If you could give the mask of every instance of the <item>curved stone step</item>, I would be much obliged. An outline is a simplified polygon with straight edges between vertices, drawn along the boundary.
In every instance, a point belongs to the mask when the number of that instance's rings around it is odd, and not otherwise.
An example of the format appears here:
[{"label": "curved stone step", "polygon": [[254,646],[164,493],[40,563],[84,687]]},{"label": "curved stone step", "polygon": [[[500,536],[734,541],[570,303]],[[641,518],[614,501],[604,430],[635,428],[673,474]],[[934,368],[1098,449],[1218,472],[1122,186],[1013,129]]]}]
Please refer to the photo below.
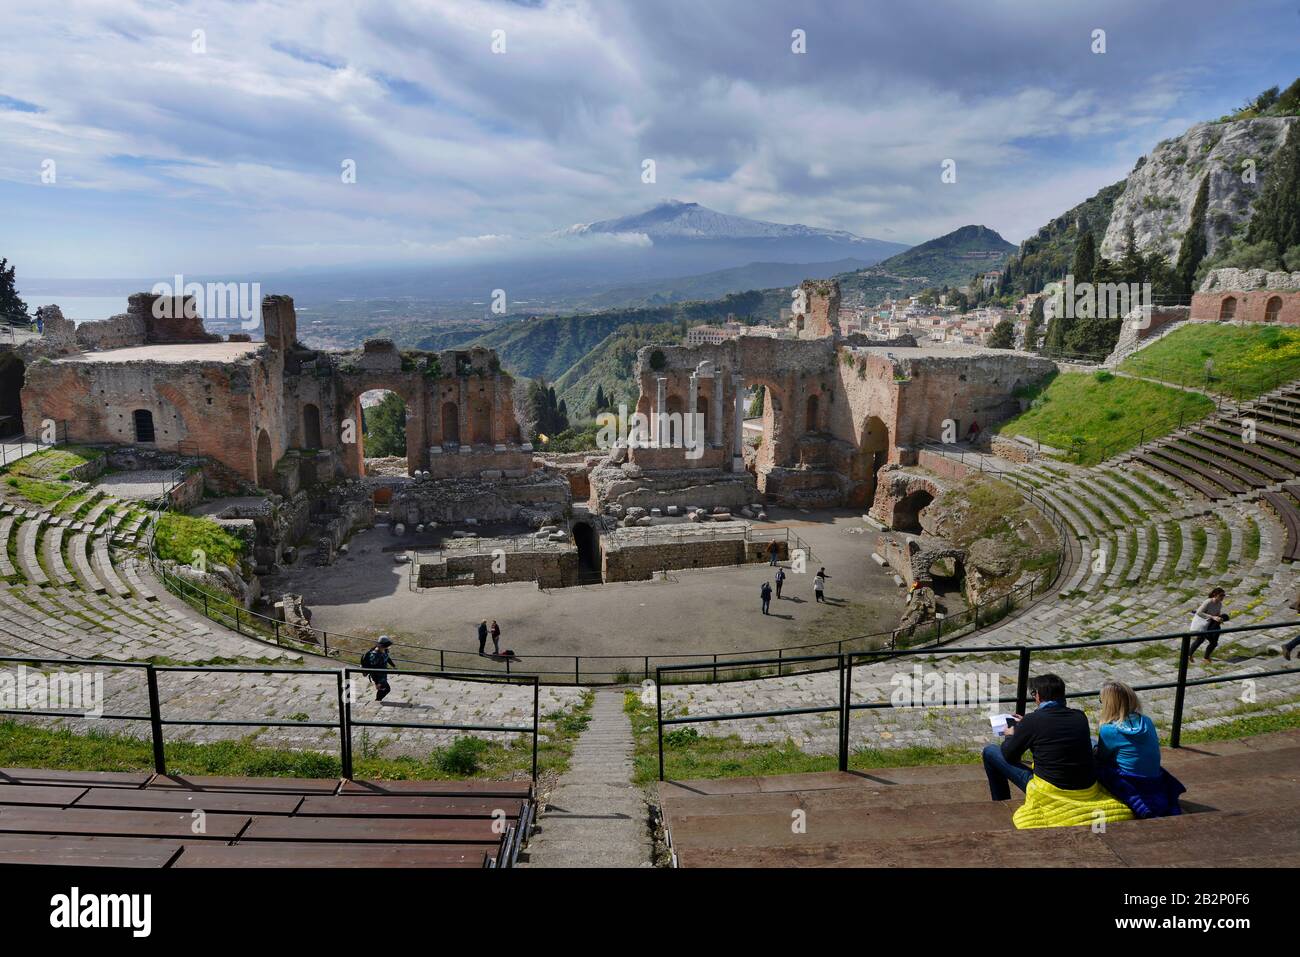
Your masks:
[{"label": "curved stone step", "polygon": [[44,539],[46,563],[55,582],[61,585],[72,585],[76,583],[76,579],[67,568],[63,555],[62,547],[65,530],[64,525],[58,524],[50,527]]},{"label": "curved stone step", "polygon": [[85,524],[93,527],[97,525],[100,519],[110,507],[117,503],[117,499],[108,495],[103,495],[85,515],[81,520]]},{"label": "curved stone step", "polygon": [[130,558],[118,566],[128,586],[135,596],[145,601],[154,601],[158,598],[155,593],[142,579],[138,571],[136,559]]},{"label": "curved stone step", "polygon": [[108,548],[107,538],[98,537],[93,540],[93,564],[95,573],[109,593],[124,597],[129,596],[131,592],[118,576],[112,563]]},{"label": "curved stone step", "polygon": [[9,543],[14,532],[15,515],[11,514],[5,514],[0,519],[0,575],[11,578],[17,574],[9,555]]},{"label": "curved stone step", "polygon": [[42,518],[34,518],[24,522],[19,528],[17,541],[19,566],[24,576],[30,582],[37,585],[49,584],[49,578],[41,567],[37,557],[37,542],[43,522]]},{"label": "curved stone step", "polygon": [[94,571],[90,558],[89,547],[90,538],[86,531],[78,531],[73,536],[70,542],[70,551],[76,576],[86,590],[93,593],[106,591],[105,587]]}]

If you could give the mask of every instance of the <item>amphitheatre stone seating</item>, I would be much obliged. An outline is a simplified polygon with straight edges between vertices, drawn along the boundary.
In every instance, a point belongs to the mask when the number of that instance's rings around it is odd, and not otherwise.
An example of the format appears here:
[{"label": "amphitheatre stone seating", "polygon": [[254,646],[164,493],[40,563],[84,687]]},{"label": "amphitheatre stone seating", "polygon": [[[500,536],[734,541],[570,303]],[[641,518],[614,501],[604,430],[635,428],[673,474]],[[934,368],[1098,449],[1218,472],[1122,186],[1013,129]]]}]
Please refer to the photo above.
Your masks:
[{"label": "amphitheatre stone seating", "polygon": [[[1016,791],[1008,802],[990,802],[983,769],[977,764],[883,769],[852,772],[665,782],[658,785],[664,822],[679,867],[819,866],[966,867],[1048,866],[1071,867],[1186,867],[1295,866],[1300,863],[1300,830],[1292,825],[1295,801],[1300,797],[1300,730],[1165,751],[1164,764],[1187,786],[1181,817],[1113,823],[1096,835],[1087,827],[1016,831],[1010,819],[1023,797]],[[803,810],[807,827],[797,834],[791,826],[792,812]]]},{"label": "amphitheatre stone seating", "polygon": [[[28,864],[157,868],[190,867],[513,867],[531,831],[535,807],[530,782],[503,781],[376,782],[278,778],[226,778],[159,776],[142,772],[82,772],[0,769],[0,864]],[[191,811],[198,806],[205,810],[205,831],[196,835]],[[503,819],[507,830],[501,834],[497,820]]]}]

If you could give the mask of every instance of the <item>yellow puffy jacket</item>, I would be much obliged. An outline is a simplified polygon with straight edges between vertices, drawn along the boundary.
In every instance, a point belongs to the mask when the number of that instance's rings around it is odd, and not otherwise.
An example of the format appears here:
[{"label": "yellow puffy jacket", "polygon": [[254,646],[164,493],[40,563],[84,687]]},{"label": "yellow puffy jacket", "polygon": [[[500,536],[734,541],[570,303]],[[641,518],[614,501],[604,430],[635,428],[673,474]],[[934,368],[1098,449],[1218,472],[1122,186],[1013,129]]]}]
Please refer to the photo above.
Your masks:
[{"label": "yellow puffy jacket", "polygon": [[1066,790],[1058,788],[1035,775],[1028,783],[1025,802],[1013,815],[1013,824],[1019,829],[1091,825],[1100,814],[1106,822],[1132,820],[1134,816],[1130,808],[1115,798],[1098,782],[1083,790]]}]

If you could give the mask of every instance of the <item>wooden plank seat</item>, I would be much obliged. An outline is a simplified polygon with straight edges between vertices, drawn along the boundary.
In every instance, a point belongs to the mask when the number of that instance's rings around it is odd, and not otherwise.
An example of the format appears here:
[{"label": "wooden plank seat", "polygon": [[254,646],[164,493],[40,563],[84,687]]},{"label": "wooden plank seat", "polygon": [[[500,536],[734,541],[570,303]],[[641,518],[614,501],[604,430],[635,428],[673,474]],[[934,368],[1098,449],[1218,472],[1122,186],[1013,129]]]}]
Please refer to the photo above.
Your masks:
[{"label": "wooden plank seat", "polygon": [[1278,481],[1294,476],[1294,471],[1277,467],[1261,457],[1249,455],[1249,447],[1244,446],[1239,450],[1224,442],[1209,441],[1192,436],[1183,436],[1178,439],[1176,445],[1180,447],[1189,447],[1203,454],[1225,459],[1249,470],[1242,478],[1249,481],[1252,486],[1258,486],[1273,481]]},{"label": "wooden plank seat", "polygon": [[[1176,450],[1167,445],[1150,450],[1149,454],[1165,460],[1177,468],[1193,472],[1201,479],[1217,485],[1229,495],[1241,494],[1249,490],[1249,485],[1227,474],[1225,469],[1211,466],[1203,460],[1195,460],[1185,457],[1186,453],[1181,454]],[[1227,497],[1221,492],[1218,497]]]},{"label": "wooden plank seat", "polygon": [[1177,479],[1208,498],[1215,500],[1227,497],[1219,486],[1206,482],[1170,461],[1150,454],[1142,453],[1134,456],[1134,460],[1148,467]]},{"label": "wooden plank seat", "polygon": [[14,784],[0,787],[0,806],[11,805],[26,805],[60,807],[65,807],[74,803],[87,792],[87,788],[52,785],[30,785]]},{"label": "wooden plank seat", "polygon": [[84,771],[16,768],[0,768],[0,784],[37,785],[43,784],[88,787],[115,787],[134,788],[143,787],[155,775],[147,771]]},{"label": "wooden plank seat", "polygon": [[1179,444],[1179,439],[1154,451],[1158,454],[1162,454],[1201,468],[1203,476],[1230,488],[1234,486],[1223,480],[1230,480],[1239,490],[1238,494],[1267,483],[1263,476],[1256,472],[1244,470],[1232,464],[1216,454],[1211,454],[1194,447],[1185,447]]},{"label": "wooden plank seat", "polygon": [[531,781],[424,781],[414,780],[364,781],[350,780],[344,782],[339,790],[341,795],[360,794],[381,794],[437,796],[491,797],[527,799],[531,794]]},{"label": "wooden plank seat", "polygon": [[239,792],[212,790],[204,791],[174,788],[148,788],[129,790],[109,788],[92,788],[87,790],[72,803],[78,808],[186,811],[201,810],[208,813],[278,814],[287,815],[295,812],[304,799],[302,795],[270,792]]},{"label": "wooden plank seat", "polygon": [[[365,843],[426,843],[499,845],[501,838],[491,819],[475,818],[447,818],[443,819],[303,816],[281,817],[261,816],[254,818],[240,838],[241,842],[272,841],[342,842]],[[0,828],[4,822],[0,814]]]},{"label": "wooden plank seat", "polygon": [[146,838],[79,837],[55,835],[0,834],[0,864],[12,865],[73,866],[81,867],[100,866],[119,868],[163,868],[179,855],[182,846],[178,841]]},{"label": "wooden plank seat", "polygon": [[339,790],[340,780],[279,777],[255,778],[215,776],[158,775],[148,782],[148,788],[167,788],[194,791],[226,791],[242,793],[261,793],[306,795],[333,794]]},{"label": "wooden plank seat", "polygon": [[139,811],[66,808],[0,806],[0,833],[38,833],[95,836],[181,838],[192,841],[199,838],[230,840],[246,828],[251,820],[250,815],[211,813],[206,815],[205,832],[197,836],[193,831],[195,820],[190,813],[178,813],[167,811]]},{"label": "wooden plank seat", "polygon": [[1239,433],[1227,428],[1212,425],[1191,434],[1204,441],[1220,444],[1263,460],[1294,476],[1300,470],[1300,449],[1293,448],[1289,454],[1286,447],[1273,441],[1266,436],[1262,437],[1257,436],[1255,442],[1247,444],[1240,441]]},{"label": "wooden plank seat", "polygon": [[418,795],[342,795],[335,797],[306,796],[297,810],[297,814],[304,816],[337,817],[369,816],[380,817],[427,817],[431,818],[474,817],[490,817],[503,812],[508,819],[517,819],[521,813],[521,804],[517,798],[466,797],[462,796],[435,797]]},{"label": "wooden plank seat", "polygon": [[482,868],[489,853],[483,845],[386,844],[360,845],[349,843],[266,842],[228,844],[186,844],[172,866],[180,868],[323,867],[443,868],[454,867]]},{"label": "wooden plank seat", "polygon": [[1300,557],[1300,510],[1297,509],[1294,498],[1277,492],[1265,491],[1260,498],[1271,507],[1285,528],[1285,540],[1283,550],[1283,558],[1293,561]]}]

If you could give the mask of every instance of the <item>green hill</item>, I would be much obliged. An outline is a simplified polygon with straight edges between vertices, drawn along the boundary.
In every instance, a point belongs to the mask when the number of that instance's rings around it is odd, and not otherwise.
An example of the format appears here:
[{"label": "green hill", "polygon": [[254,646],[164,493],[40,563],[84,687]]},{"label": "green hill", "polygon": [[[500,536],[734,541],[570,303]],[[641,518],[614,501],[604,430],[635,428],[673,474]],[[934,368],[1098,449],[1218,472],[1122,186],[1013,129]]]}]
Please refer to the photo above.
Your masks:
[{"label": "green hill", "polygon": [[620,309],[581,315],[550,316],[510,322],[474,340],[470,344],[495,349],[503,365],[516,378],[544,378],[554,383],[613,333],[624,327],[661,326],[665,324],[687,325],[720,322],[732,314],[738,321],[755,322],[779,309],[776,296],[769,292],[753,291],[729,295],[717,300],[702,302],[695,301],[651,308]]},{"label": "green hill", "polygon": [[980,225],[967,225],[898,254],[873,266],[838,276],[845,298],[855,293],[871,304],[888,295],[909,295],[929,287],[956,286],[965,285],[974,274],[1000,267],[1017,248],[993,230]]},{"label": "green hill", "polygon": [[1057,280],[1070,271],[1079,237],[1090,230],[1098,243],[1105,234],[1116,201],[1125,188],[1125,179],[1102,189],[1096,194],[1050,222],[1021,244],[1018,255],[1013,256],[1007,266],[1008,276],[1002,288],[1018,295],[1041,291],[1046,283]]}]

